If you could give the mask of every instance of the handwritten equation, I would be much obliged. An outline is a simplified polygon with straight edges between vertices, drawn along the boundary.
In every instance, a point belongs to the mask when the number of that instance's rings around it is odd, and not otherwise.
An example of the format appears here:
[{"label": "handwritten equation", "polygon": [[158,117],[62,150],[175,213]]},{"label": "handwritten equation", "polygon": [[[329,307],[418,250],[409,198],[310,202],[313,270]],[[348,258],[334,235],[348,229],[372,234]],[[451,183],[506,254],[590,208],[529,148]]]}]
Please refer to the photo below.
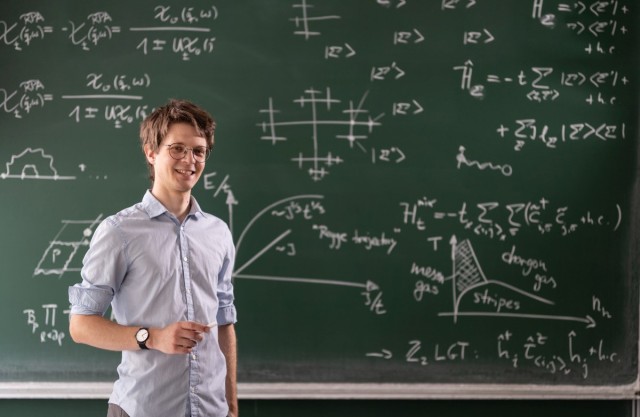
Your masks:
[{"label": "handwritten equation", "polygon": [[558,349],[553,337],[541,332],[528,333],[521,331],[506,330],[495,337],[496,342],[493,350],[483,350],[467,339],[447,342],[419,339],[408,340],[405,350],[396,351],[386,348],[368,352],[364,355],[375,360],[399,361],[407,365],[421,368],[446,363],[470,364],[483,358],[498,359],[514,369],[533,370],[546,374],[555,375],[561,378],[578,375],[579,379],[586,380],[590,378],[590,368],[595,364],[606,364],[620,361],[618,353],[609,346],[604,339],[599,339],[596,344],[585,343],[577,332],[573,330],[567,333],[563,345]]},{"label": "handwritten equation", "polygon": [[41,344],[48,343],[54,343],[60,348],[66,340],[66,330],[68,327],[68,317],[70,310],[68,309],[61,310],[57,304],[53,303],[43,304],[37,308],[30,308],[24,309],[22,313],[24,314],[26,325]]},{"label": "handwritten equation", "polygon": [[92,12],[82,21],[55,22],[50,24],[42,12],[34,11],[17,16],[14,21],[0,20],[0,39],[6,46],[11,47],[16,51],[24,51],[36,42],[47,42],[58,33],[62,34],[71,45],[87,52],[100,47],[104,43],[118,41],[125,31],[143,36],[134,41],[136,51],[140,51],[144,55],[167,52],[179,56],[183,61],[188,61],[195,57],[213,53],[215,47],[216,37],[211,35],[211,25],[219,16],[217,7],[213,5],[205,8],[198,8],[189,6],[177,7],[158,5],[149,10],[147,17],[152,25],[124,27],[116,22],[109,12],[103,10]]},{"label": "handwritten equation", "polygon": [[[490,201],[473,203],[462,201],[456,208],[448,209],[441,208],[442,202],[437,199],[422,196],[414,201],[399,202],[401,223],[422,232],[428,232],[430,226],[429,222],[454,222],[464,229],[476,235],[504,241],[517,235],[525,229],[543,236],[553,234],[565,237],[588,228],[604,229],[613,232],[618,230],[623,220],[622,208],[616,203],[606,213],[588,209],[577,209],[561,204],[554,204],[545,197],[535,200],[515,202]],[[441,236],[431,237],[435,249],[438,242],[442,240]]]},{"label": "handwritten equation", "polygon": [[463,64],[454,66],[452,70],[461,72],[461,80],[460,87],[463,91],[467,91],[471,96],[481,99],[487,95],[487,84],[508,84],[528,89],[523,94],[528,101],[538,103],[555,101],[560,99],[565,90],[569,96],[571,88],[579,88],[584,92],[586,86],[592,87],[593,92],[587,92],[583,100],[590,105],[613,105],[617,100],[616,90],[621,92],[630,82],[629,75],[614,69],[585,73],[581,71],[559,71],[555,68],[546,66],[534,67],[511,74],[487,74],[481,76],[482,80],[478,84],[476,80],[478,70],[473,61],[469,60]]},{"label": "handwritten equation", "polygon": [[[112,123],[116,129],[133,123],[142,121],[150,111],[151,106],[144,104],[130,104],[144,101],[144,95],[135,93],[143,93],[151,88],[151,77],[146,73],[138,75],[121,74],[109,75],[102,73],[88,73],[85,78],[85,83],[80,87],[85,90],[83,94],[53,94],[47,91],[44,83],[38,79],[27,80],[20,83],[17,88],[11,89],[0,88],[1,109],[16,118],[21,119],[33,114],[37,110],[42,109],[47,105],[53,105],[54,101],[61,100],[67,102],[81,103],[69,108],[68,118],[77,123],[99,119]],[[103,105],[98,103],[107,103]]]},{"label": "handwritten equation", "polygon": [[528,119],[518,119],[506,125],[502,123],[496,130],[500,138],[510,138],[514,140],[513,150],[520,151],[529,143],[538,143],[550,149],[555,149],[559,146],[595,141],[600,142],[607,142],[623,140],[627,139],[627,123],[597,123],[589,122],[569,123],[553,126],[539,122],[534,118]]}]

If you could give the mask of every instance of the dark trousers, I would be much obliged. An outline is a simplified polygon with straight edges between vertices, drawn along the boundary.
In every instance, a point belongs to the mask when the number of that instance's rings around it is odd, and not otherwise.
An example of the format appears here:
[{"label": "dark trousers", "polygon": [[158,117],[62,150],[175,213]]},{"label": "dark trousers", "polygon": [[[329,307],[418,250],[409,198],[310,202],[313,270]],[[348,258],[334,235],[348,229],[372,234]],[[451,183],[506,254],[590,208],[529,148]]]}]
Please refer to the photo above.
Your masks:
[{"label": "dark trousers", "polygon": [[122,408],[117,405],[110,403],[108,405],[108,412],[107,417],[130,417]]},{"label": "dark trousers", "polygon": [[108,406],[108,412],[107,417],[130,417],[122,408],[115,404],[109,403]]}]

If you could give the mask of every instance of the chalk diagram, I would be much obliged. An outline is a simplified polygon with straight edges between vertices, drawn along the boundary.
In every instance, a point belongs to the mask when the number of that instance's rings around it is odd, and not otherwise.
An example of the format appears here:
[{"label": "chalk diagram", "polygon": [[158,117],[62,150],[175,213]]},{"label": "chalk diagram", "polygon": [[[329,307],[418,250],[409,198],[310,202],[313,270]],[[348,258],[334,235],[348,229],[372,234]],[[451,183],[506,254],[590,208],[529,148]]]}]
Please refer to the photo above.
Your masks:
[{"label": "chalk diagram", "polygon": [[310,24],[321,21],[340,19],[340,16],[332,15],[310,16],[309,11],[315,6],[308,4],[307,0],[301,0],[300,3],[295,3],[292,7],[300,10],[300,15],[290,19],[289,20],[294,22],[296,29],[293,34],[303,36],[307,40],[312,36],[317,36],[321,34],[319,31],[310,29]]},{"label": "chalk diagram", "polygon": [[46,154],[43,148],[27,148],[18,155],[12,155],[10,161],[6,163],[6,169],[0,176],[3,179],[18,179],[22,180],[26,179],[45,180],[75,180],[76,176],[65,176],[59,175],[54,165],[54,160],[53,156]]},{"label": "chalk diagram", "polygon": [[[287,245],[283,245],[284,240],[293,233],[293,228],[286,228],[280,234],[276,236],[253,255],[246,261],[242,263],[237,262],[233,274],[233,279],[243,279],[310,284],[327,285],[358,288],[364,291],[360,293],[365,297],[365,305],[376,314],[384,314],[384,307],[382,301],[382,292],[377,284],[369,280],[363,282],[305,277],[279,276],[260,274],[248,274],[243,272],[271,250],[281,251],[295,250],[295,246],[287,248]],[[239,237],[236,244],[236,250],[239,255],[243,244],[248,233],[258,221],[268,216],[280,216],[285,212],[301,214],[306,211],[302,206],[305,202],[314,203],[320,214],[325,213],[321,205],[324,196],[311,194],[294,196],[277,201],[258,212],[245,227]]]},{"label": "chalk diagram", "polygon": [[[321,204],[324,196],[320,195],[298,195],[283,199],[269,205],[257,213],[244,228],[236,243],[236,263],[233,275],[233,279],[240,279],[336,286],[343,287],[360,288],[365,298],[365,304],[373,312],[377,314],[383,314],[382,293],[378,285],[369,280],[365,282],[349,281],[311,277],[303,277],[281,276],[261,273],[249,274],[243,272],[271,251],[280,252],[295,252],[295,244],[284,244],[285,239],[293,235],[295,231],[293,226],[284,228],[280,234],[272,236],[269,241],[256,252],[249,256],[241,256],[243,244],[252,228],[260,221],[268,217],[277,218],[289,215],[307,219],[324,213],[324,209]],[[60,278],[67,272],[79,272],[82,266],[81,261],[89,246],[91,237],[103,218],[101,214],[92,220],[62,220],[62,226],[56,235],[50,242],[34,271],[33,275],[54,275]],[[312,205],[316,214],[311,216],[309,209]],[[243,262],[238,262],[239,259],[247,259]]]},{"label": "chalk diagram", "polygon": [[[472,292],[482,289],[486,289],[492,286],[496,286],[514,295],[514,299],[531,300],[536,304],[554,305],[554,302],[498,280],[487,278],[469,240],[466,239],[459,243],[454,235],[450,240],[453,274],[445,280],[451,280],[453,312],[440,312],[437,316],[452,316],[455,324],[462,317],[504,317],[529,319],[570,321],[584,323],[588,329],[595,327],[596,322],[589,314],[582,317],[527,313],[520,310],[500,311],[470,311],[460,308],[466,296],[471,296]],[[493,309],[499,300],[491,300]]]},{"label": "chalk diagram", "polygon": [[292,101],[302,108],[308,107],[311,113],[309,120],[288,120],[284,121],[276,120],[281,111],[274,107],[273,98],[269,98],[267,108],[259,111],[267,116],[267,120],[258,124],[262,129],[263,134],[261,140],[271,141],[272,145],[289,139],[285,136],[278,135],[280,130],[295,126],[307,126],[311,128],[310,136],[301,138],[297,137],[298,141],[310,141],[312,150],[308,153],[299,152],[291,161],[296,162],[301,170],[308,166],[307,172],[314,181],[319,181],[329,174],[330,167],[346,162],[340,155],[333,155],[330,151],[321,156],[320,145],[326,141],[320,133],[322,126],[347,127],[345,134],[337,134],[336,139],[348,141],[350,148],[358,147],[364,152],[368,152],[360,142],[367,139],[372,132],[374,128],[382,124],[377,120],[383,117],[384,112],[373,118],[367,109],[362,108],[369,92],[365,93],[356,106],[352,100],[340,110],[341,116],[334,118],[321,118],[319,112],[323,109],[329,113],[333,107],[341,106],[341,100],[333,97],[330,88],[326,87],[324,91],[312,88],[307,89],[300,98]]},{"label": "chalk diagram", "polygon": [[33,275],[57,275],[60,279],[66,272],[79,272],[81,269],[81,260],[89,246],[91,237],[102,218],[102,213],[95,220],[62,220],[62,226],[56,235],[50,242],[34,271]]}]

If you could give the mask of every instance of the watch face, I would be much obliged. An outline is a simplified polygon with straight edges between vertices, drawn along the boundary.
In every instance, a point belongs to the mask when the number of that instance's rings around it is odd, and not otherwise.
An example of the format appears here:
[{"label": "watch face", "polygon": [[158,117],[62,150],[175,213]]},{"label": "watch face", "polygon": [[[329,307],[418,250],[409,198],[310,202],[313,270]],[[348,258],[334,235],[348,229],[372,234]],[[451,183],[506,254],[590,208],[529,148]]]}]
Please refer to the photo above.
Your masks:
[{"label": "watch face", "polygon": [[139,342],[143,342],[147,340],[148,336],[148,330],[146,329],[140,329],[136,334],[136,340]]}]

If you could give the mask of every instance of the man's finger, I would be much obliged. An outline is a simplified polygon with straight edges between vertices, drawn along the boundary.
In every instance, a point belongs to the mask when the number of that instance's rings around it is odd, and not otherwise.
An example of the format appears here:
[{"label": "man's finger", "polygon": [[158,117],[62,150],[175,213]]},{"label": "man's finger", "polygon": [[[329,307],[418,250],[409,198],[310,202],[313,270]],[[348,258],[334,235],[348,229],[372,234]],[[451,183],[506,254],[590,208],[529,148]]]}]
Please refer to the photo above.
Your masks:
[{"label": "man's finger", "polygon": [[190,321],[186,321],[188,322],[183,322],[182,328],[195,331],[198,332],[207,332],[211,329],[206,325],[201,323]]}]

